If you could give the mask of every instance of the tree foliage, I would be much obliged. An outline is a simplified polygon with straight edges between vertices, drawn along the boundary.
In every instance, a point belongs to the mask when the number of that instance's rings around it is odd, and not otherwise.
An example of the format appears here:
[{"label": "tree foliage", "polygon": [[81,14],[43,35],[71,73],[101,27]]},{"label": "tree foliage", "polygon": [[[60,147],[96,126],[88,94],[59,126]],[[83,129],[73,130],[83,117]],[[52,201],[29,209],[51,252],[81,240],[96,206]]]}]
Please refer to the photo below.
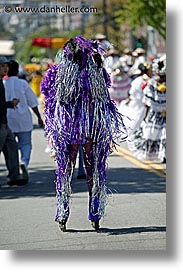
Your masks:
[{"label": "tree foliage", "polygon": [[116,19],[115,19],[117,23],[122,24],[129,24],[129,25],[132,29],[136,29],[137,27],[145,25],[149,25],[155,28],[164,39],[166,38],[166,0],[125,0],[123,4],[123,7],[115,12]]},{"label": "tree foliage", "polygon": [[87,24],[85,29],[85,33],[84,35],[89,38],[94,38],[95,34],[98,33],[104,33],[107,37],[110,42],[117,48],[121,48],[122,44],[122,42],[124,39],[124,35],[121,31],[121,24],[115,20],[117,11],[122,9],[124,4],[125,0],[106,0],[106,6],[104,11],[103,1],[99,1],[95,3],[95,7],[97,8],[97,13],[93,15],[93,19],[89,22]]}]

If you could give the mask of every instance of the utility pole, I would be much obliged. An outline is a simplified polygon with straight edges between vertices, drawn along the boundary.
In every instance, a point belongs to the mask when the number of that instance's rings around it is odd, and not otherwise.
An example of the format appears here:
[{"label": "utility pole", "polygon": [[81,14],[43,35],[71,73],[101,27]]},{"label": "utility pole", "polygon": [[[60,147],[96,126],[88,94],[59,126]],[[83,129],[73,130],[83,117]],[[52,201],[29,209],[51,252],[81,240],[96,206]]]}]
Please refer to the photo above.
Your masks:
[{"label": "utility pole", "polygon": [[[81,21],[82,19],[81,24],[81,34],[84,35],[85,31],[85,15],[83,12],[82,17]],[[81,7],[84,8],[85,6],[84,0],[81,0]]]},{"label": "utility pole", "polygon": [[107,22],[108,17],[107,12],[107,0],[103,0],[103,32],[106,37],[108,37]]},{"label": "utility pole", "polygon": [[[68,13],[68,17],[67,30],[70,31],[71,31],[72,27],[72,14],[70,13]],[[67,2],[68,6],[71,6],[71,0],[68,0]]]}]

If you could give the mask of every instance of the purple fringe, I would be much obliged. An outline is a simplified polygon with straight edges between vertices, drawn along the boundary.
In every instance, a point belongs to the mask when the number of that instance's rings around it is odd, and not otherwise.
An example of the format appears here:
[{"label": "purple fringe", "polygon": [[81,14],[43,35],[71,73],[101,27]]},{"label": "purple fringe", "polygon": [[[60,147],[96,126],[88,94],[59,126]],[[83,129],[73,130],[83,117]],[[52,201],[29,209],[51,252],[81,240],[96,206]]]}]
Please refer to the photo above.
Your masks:
[{"label": "purple fringe", "polygon": [[[69,211],[69,204],[71,192],[71,177],[68,172],[70,168],[69,166],[69,144],[85,144],[89,138],[94,141],[93,150],[94,165],[93,170],[93,186],[90,210],[93,203],[93,208],[96,213],[96,204],[94,208],[94,204],[97,196],[98,206],[98,211],[97,216],[99,220],[104,214],[106,199],[106,175],[107,157],[112,151],[114,145],[121,141],[123,141],[127,138],[127,134],[125,126],[123,122],[123,116],[119,113],[115,104],[110,98],[109,93],[107,88],[110,87],[110,78],[105,69],[103,67],[102,71],[104,82],[101,90],[103,94],[92,92],[88,72],[84,69],[79,72],[78,80],[80,80],[75,94],[71,92],[69,104],[62,102],[62,97],[59,99],[57,95],[57,90],[59,82],[56,84],[58,70],[62,70],[62,64],[52,66],[47,72],[41,84],[41,91],[45,97],[45,128],[46,134],[51,136],[53,142],[53,146],[56,153],[56,159],[58,166],[56,172],[57,178],[56,182],[57,202],[57,209],[56,220],[62,220]],[[87,49],[89,55],[98,50],[96,42],[79,37],[74,39],[80,44],[82,49]],[[64,54],[69,55],[71,54],[67,44],[64,48]],[[96,81],[99,81],[98,77],[96,72]]]}]

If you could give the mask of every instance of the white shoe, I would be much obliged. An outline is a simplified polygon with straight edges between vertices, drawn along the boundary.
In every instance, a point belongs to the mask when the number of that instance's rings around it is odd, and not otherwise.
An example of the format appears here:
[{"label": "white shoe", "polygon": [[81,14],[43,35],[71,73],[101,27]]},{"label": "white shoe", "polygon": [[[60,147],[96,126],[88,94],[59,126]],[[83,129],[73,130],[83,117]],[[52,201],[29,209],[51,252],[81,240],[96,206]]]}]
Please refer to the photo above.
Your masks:
[{"label": "white shoe", "polygon": [[50,153],[51,152],[51,148],[50,147],[46,147],[45,149],[45,153]]}]

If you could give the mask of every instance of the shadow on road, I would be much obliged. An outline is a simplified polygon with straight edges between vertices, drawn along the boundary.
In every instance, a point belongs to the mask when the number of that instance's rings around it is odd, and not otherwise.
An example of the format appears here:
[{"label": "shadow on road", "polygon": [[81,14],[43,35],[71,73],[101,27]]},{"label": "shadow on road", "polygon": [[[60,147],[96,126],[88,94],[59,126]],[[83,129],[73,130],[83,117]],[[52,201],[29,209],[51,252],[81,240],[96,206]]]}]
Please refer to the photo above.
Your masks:
[{"label": "shadow on road", "polygon": [[123,228],[105,228],[101,228],[99,232],[102,233],[107,233],[109,235],[118,235],[125,234],[140,233],[157,232],[166,232],[166,227],[162,226],[151,226],[147,227],[139,227]]},{"label": "shadow on road", "polygon": [[[121,235],[126,234],[141,233],[158,232],[166,232],[166,227],[164,226],[149,226],[147,227],[140,227],[122,228],[101,228],[96,232],[99,233],[106,233],[108,235]],[[72,233],[83,233],[94,232],[94,230],[83,230],[67,229],[67,231],[65,232]]]},{"label": "shadow on road", "polygon": [[[123,193],[153,193],[166,192],[166,184],[164,179],[159,177],[154,174],[139,168],[112,168],[107,170],[107,180],[108,186],[112,193]],[[44,197],[55,196],[55,171],[52,167],[45,167],[42,169],[30,168],[29,171],[30,177],[30,181],[27,185],[23,186],[17,186],[11,187],[2,184],[2,186],[0,189],[0,199],[10,199],[20,197],[37,197],[35,196]],[[76,180],[77,173],[77,169],[75,169],[72,186],[73,193],[83,192],[87,192],[86,180]],[[5,182],[6,178],[5,176],[0,176],[0,183]]]}]

